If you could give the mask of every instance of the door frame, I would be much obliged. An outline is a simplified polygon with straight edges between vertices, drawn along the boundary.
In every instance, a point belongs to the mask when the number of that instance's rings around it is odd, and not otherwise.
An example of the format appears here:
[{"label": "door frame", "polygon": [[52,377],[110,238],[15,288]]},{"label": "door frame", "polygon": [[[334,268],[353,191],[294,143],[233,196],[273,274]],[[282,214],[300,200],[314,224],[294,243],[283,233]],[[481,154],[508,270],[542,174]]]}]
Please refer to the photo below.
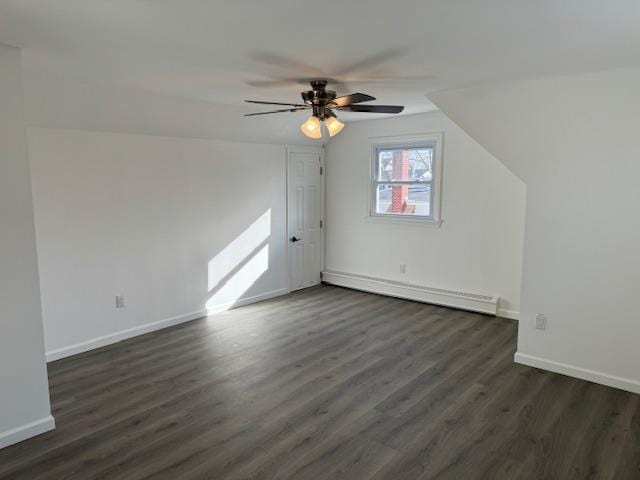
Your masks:
[{"label": "door frame", "polygon": [[289,159],[291,154],[299,153],[318,154],[320,158],[319,165],[324,171],[320,176],[320,192],[321,196],[320,203],[320,218],[323,224],[320,234],[320,274],[324,271],[325,265],[325,233],[326,229],[325,208],[326,197],[325,192],[326,164],[325,166],[325,151],[324,146],[315,147],[311,146],[302,146],[288,145],[285,149],[285,170],[286,186],[285,205],[286,219],[285,234],[286,256],[287,284],[288,293],[292,293],[291,259],[289,233],[289,189],[290,185],[289,172]]}]

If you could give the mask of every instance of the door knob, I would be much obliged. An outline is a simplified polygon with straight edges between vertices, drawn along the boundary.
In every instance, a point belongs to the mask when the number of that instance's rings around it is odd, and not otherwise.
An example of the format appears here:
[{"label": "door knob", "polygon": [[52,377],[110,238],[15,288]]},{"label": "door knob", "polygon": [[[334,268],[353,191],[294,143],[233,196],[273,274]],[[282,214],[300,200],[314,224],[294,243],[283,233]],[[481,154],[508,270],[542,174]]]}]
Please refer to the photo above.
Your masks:
[{"label": "door knob", "polygon": [[291,242],[294,243],[300,241],[300,239],[294,236],[293,235],[290,239]]}]

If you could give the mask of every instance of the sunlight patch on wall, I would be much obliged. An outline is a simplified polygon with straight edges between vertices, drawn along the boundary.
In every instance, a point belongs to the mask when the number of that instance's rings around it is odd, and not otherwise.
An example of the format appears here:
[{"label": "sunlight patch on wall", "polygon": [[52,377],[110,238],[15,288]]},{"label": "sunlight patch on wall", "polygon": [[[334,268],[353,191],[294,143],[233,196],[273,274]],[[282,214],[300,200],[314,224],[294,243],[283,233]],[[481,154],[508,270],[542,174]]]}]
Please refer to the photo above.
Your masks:
[{"label": "sunlight patch on wall", "polygon": [[265,241],[269,238],[271,231],[271,208],[263,214],[213,258],[208,262],[208,291],[210,292],[214,289],[257,248]]},{"label": "sunlight patch on wall", "polygon": [[232,307],[242,296],[258,279],[264,273],[268,270],[269,264],[269,246],[265,245],[227,280],[224,284],[211,295],[206,304],[208,314],[227,310]]},{"label": "sunlight patch on wall", "polygon": [[208,314],[224,311],[233,307],[236,303],[269,268],[269,248],[268,241],[271,231],[271,210],[269,209],[263,214],[213,258],[208,263],[208,286],[209,296],[205,306]]}]

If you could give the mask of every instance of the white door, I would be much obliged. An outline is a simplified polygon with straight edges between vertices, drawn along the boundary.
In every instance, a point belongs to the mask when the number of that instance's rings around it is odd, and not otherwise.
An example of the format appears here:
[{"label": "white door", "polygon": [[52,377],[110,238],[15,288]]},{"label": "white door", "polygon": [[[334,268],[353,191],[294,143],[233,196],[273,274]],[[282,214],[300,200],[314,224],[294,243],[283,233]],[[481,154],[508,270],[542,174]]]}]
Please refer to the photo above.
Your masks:
[{"label": "white door", "polygon": [[288,159],[288,231],[290,270],[290,285],[292,291],[319,284],[321,279],[323,237],[322,232],[322,218],[323,192],[321,178],[321,155],[317,153],[308,153],[290,152]]}]

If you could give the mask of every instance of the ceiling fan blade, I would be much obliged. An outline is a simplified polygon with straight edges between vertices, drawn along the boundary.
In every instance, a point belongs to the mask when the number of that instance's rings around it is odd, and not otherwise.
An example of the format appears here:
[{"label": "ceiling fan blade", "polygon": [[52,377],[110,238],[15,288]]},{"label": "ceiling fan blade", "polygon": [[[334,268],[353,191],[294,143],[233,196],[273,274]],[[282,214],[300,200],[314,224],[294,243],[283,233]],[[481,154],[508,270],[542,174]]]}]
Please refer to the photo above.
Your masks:
[{"label": "ceiling fan blade", "polygon": [[381,64],[397,58],[402,57],[409,53],[409,50],[405,47],[400,47],[396,48],[393,48],[371,55],[342,68],[335,73],[338,76],[347,75],[356,72],[360,72],[369,70]]},{"label": "ceiling fan blade", "polygon": [[322,70],[317,67],[298,60],[277,54],[265,52],[252,52],[249,56],[254,61],[271,66],[310,76],[314,77],[323,75]]},{"label": "ceiling fan blade", "polygon": [[418,75],[416,76],[365,76],[349,78],[348,81],[356,85],[382,84],[383,85],[396,85],[404,83],[414,83],[418,85],[424,85],[426,82],[434,80],[434,75]]},{"label": "ceiling fan blade", "polygon": [[351,94],[335,98],[331,103],[336,105],[336,107],[342,107],[356,103],[371,101],[375,100],[375,97],[361,93],[354,93]]},{"label": "ceiling fan blade", "polygon": [[248,86],[263,88],[277,87],[293,85],[297,85],[301,82],[296,78],[272,78],[274,79],[255,80],[251,80],[246,82]]},{"label": "ceiling fan blade", "polygon": [[404,110],[404,106],[382,105],[350,105],[338,108],[339,110],[348,111],[360,112],[379,113],[398,114]]},{"label": "ceiling fan blade", "polygon": [[243,116],[252,116],[270,114],[275,113],[290,112],[294,112],[302,110],[306,110],[310,108],[311,107],[298,107],[300,108],[285,109],[277,110],[273,111],[261,112],[246,114]]},{"label": "ceiling fan blade", "polygon": [[321,77],[323,78],[309,77],[285,77],[277,78],[266,79],[250,80],[246,82],[246,84],[253,87],[266,88],[272,88],[296,85],[301,85],[308,86],[311,81],[320,80],[325,80],[333,88],[339,87],[343,90],[348,90],[348,87],[346,83],[340,80],[333,78]]},{"label": "ceiling fan blade", "polygon": [[276,102],[262,101],[249,100],[245,100],[245,102],[250,103],[256,104],[275,105],[288,106],[299,107],[303,107],[308,108],[309,106],[305,104],[287,103]]}]

